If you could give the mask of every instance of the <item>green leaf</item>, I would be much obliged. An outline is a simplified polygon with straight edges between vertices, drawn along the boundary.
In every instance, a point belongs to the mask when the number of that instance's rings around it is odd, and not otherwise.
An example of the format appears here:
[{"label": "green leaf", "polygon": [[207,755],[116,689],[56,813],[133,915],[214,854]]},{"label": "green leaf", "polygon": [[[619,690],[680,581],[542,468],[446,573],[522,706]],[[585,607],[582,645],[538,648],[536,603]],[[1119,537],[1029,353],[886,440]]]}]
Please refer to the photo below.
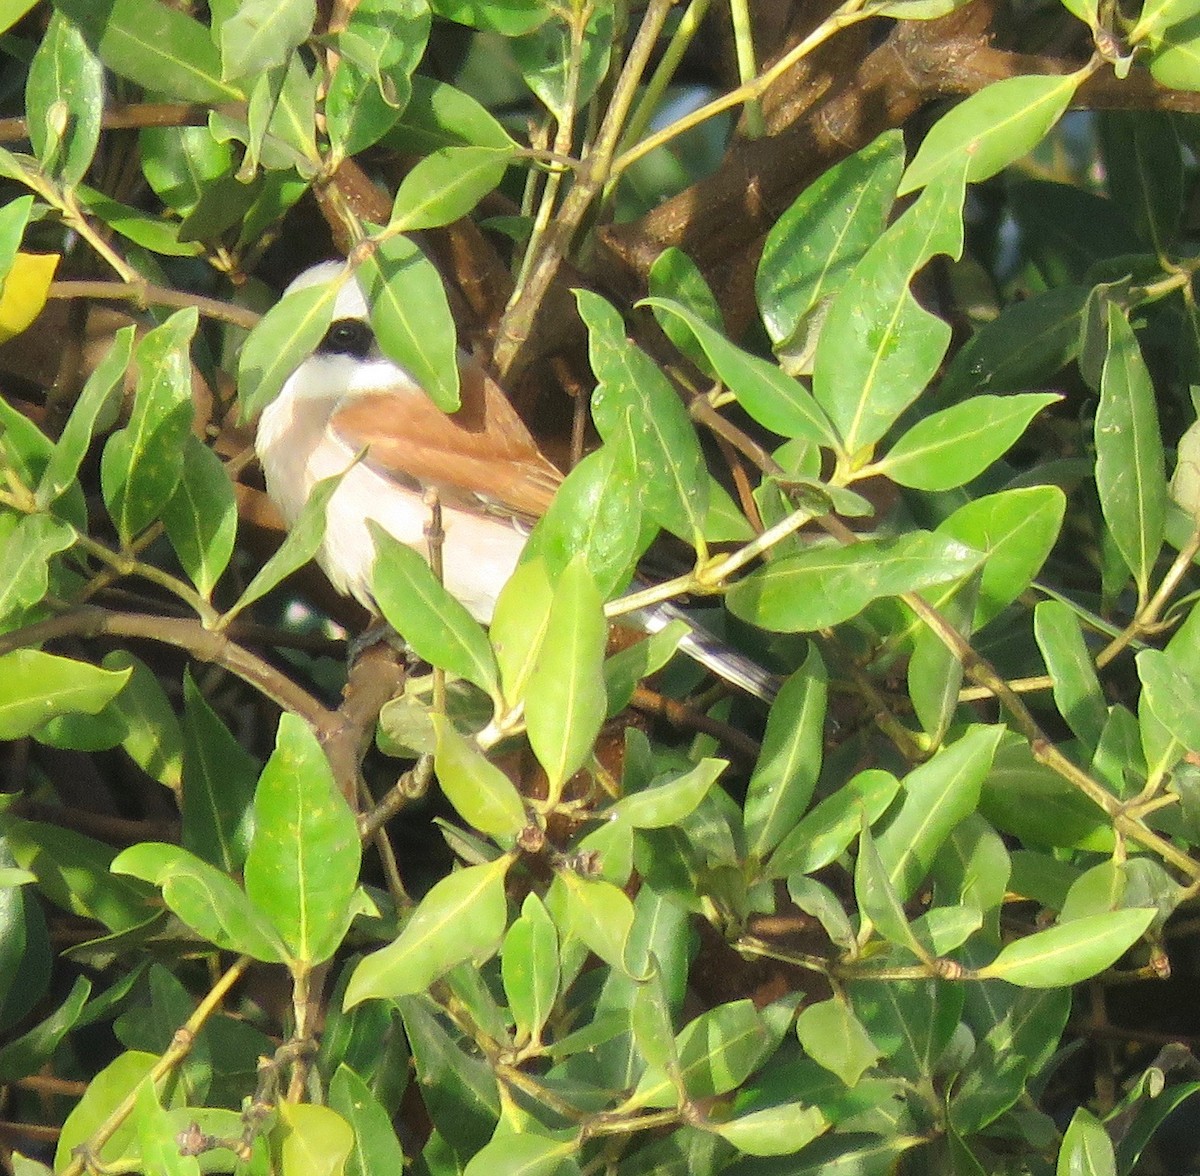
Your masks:
[{"label": "green leaf", "polygon": [[439,783],[448,800],[470,826],[510,846],[530,820],[520,794],[502,770],[487,760],[474,744],[463,738],[443,715],[433,714],[432,719],[437,738],[434,766]]},{"label": "green leaf", "polygon": [[103,67],[90,51],[79,30],[59,13],[54,13],[31,64],[26,85],[26,105],[30,140],[36,155],[44,168],[67,188],[72,188],[87,172],[98,144],[104,103]]},{"label": "green leaf", "polygon": [[[134,1092],[159,1059],[155,1054],[130,1051],[121,1054],[91,1079],[86,1090],[64,1122],[55,1153],[54,1169],[58,1172],[63,1171],[71,1161],[74,1149],[90,1140],[125,1098]],[[137,1159],[136,1126],[127,1118],[96,1153],[96,1159],[108,1164]]]},{"label": "green leaf", "polygon": [[1144,687],[1146,701],[1158,721],[1190,751],[1200,751],[1200,685],[1191,665],[1168,652],[1156,650],[1144,650],[1135,657],[1139,677]]},{"label": "green leaf", "polygon": [[124,687],[130,676],[131,670],[111,671],[97,668],[86,663],[32,649],[19,649],[0,656],[0,740],[19,739],[31,734],[56,715],[78,712],[97,715]]},{"label": "green leaf", "polygon": [[835,998],[806,1006],[798,1015],[796,1027],[800,1043],[806,1053],[826,1069],[835,1074],[849,1087],[856,1085],[863,1073],[879,1059],[881,1053],[845,1001]]},{"label": "green leaf", "polygon": [[973,628],[977,630],[1025,591],[1045,560],[1058,537],[1066,507],[1066,497],[1057,486],[1048,485],[1013,489],[980,498],[961,507],[939,525],[936,534],[957,540],[984,554],[983,571]]},{"label": "green leaf", "polygon": [[192,425],[191,370],[189,346],[199,321],[195,308],[177,311],[166,323],[146,334],[137,347],[138,382],[133,411],[128,426],[111,435],[104,448],[101,464],[101,485],[106,505],[123,542],[128,543],[158,517],[177,486],[182,473],[182,450]]},{"label": "green leaf", "polygon": [[224,82],[238,81],[286,64],[291,54],[311,33],[316,16],[316,0],[242,0],[235,12],[221,23],[219,34],[222,78]]},{"label": "green leaf", "polygon": [[711,1129],[723,1139],[745,1154],[756,1156],[773,1156],[794,1154],[829,1129],[830,1124],[820,1109],[792,1103],[746,1113],[723,1123],[714,1123]]},{"label": "green leaf", "polygon": [[227,873],[240,873],[248,850],[254,793],[260,770],[258,762],[245,751],[208,703],[189,672],[184,675],[182,830],[182,843],[188,850]]},{"label": "green leaf", "polygon": [[897,441],[883,458],[872,467],[873,472],[884,475],[904,486],[927,491],[949,490],[970,482],[1007,451],[1023,433],[1031,420],[1042,408],[1062,398],[1055,393],[1030,393],[1005,396],[981,395],[922,418]]},{"label": "green leaf", "polygon": [[499,673],[491,647],[483,629],[437,579],[425,558],[393,537],[372,520],[369,526],[377,552],[372,580],[373,595],[383,616],[421,658],[476,685],[496,700],[500,698]]},{"label": "green leaf", "polygon": [[62,1003],[46,1018],[14,1040],[8,1040],[0,1050],[0,1080],[9,1083],[36,1073],[44,1066],[51,1063],[58,1046],[79,1020],[92,989],[91,981],[79,975],[75,980],[70,992]]},{"label": "green leaf", "polygon": [[525,711],[530,746],[547,773],[552,797],[557,795],[564,783],[587,761],[607,712],[607,697],[603,673],[603,661],[607,632],[602,603],[583,558],[576,557],[558,579],[543,641],[528,680]]},{"label": "green leaf", "polygon": [[114,858],[111,867],[114,873],[133,876],[160,887],[167,906],[202,938],[221,950],[247,954],[264,962],[277,963],[287,959],[288,950],[264,913],[257,908],[231,878],[180,847],[162,843],[144,842],[128,848]]},{"label": "green leaf", "polygon": [[575,466],[558,489],[545,515],[535,526],[521,556],[522,564],[541,561],[550,575],[558,575],[576,555],[583,555],[599,592],[607,600],[628,585],[637,561],[653,537],[653,529],[642,525],[642,496],[629,448],[619,441],[598,447]]},{"label": "green leaf", "polygon": [[1039,601],[1034,611],[1034,632],[1053,683],[1054,699],[1060,713],[1087,748],[1094,750],[1098,745],[1108,717],[1108,707],[1076,613],[1064,603],[1054,600]]},{"label": "green leaf", "polygon": [[1152,909],[1132,908],[1083,917],[1023,937],[1007,945],[992,963],[975,973],[979,979],[1002,979],[1022,987],[1053,988],[1076,984],[1097,974],[1112,965],[1136,942],[1149,926],[1156,912]]},{"label": "green leaf", "polygon": [[237,505],[233,486],[222,462],[210,448],[190,435],[184,439],[182,475],[174,493],[164,508],[163,519],[169,539],[186,573],[206,600],[210,599],[214,588],[227,566],[234,550],[237,527]]},{"label": "green leaf", "polygon": [[[6,278],[12,269],[25,233],[33,206],[32,194],[10,200],[0,207],[0,275]],[[3,284],[0,280],[0,292],[3,288]]]},{"label": "green leaf", "polygon": [[218,51],[205,26],[182,11],[157,0],[110,0],[98,5],[92,0],[54,0],[54,6],[77,26],[93,49],[111,70],[148,90],[175,100],[203,103],[237,102],[245,97],[241,90],[222,80]]},{"label": "green leaf", "polygon": [[854,875],[854,893],[861,917],[870,922],[888,942],[906,949],[918,958],[928,959],[928,952],[911,929],[899,895],[893,885],[887,869],[864,822],[861,833]]},{"label": "green leaf", "polygon": [[1004,728],[1000,726],[975,726],[959,739],[910,772],[902,781],[904,797],[900,810],[878,840],[879,853],[891,883],[902,901],[907,901],[924,878],[943,843],[957,825],[977,807],[983,781],[990,769]]},{"label": "green leaf", "polygon": [[120,743],[132,760],[149,776],[179,795],[182,783],[182,733],[174,711],[165,691],[150,667],[125,650],[116,650],[106,655],[102,664],[109,671],[132,671],[124,689],[117,694],[107,708],[108,714],[118,721],[121,728]]},{"label": "green leaf", "polygon": [[838,624],[857,615],[873,600],[959,579],[971,573],[980,564],[980,552],[942,536],[919,531],[895,537],[869,539],[843,546],[830,543],[814,543],[797,555],[781,557],[732,586],[727,596],[728,609],[739,618],[772,630],[787,632],[809,631]]},{"label": "green leaf", "polygon": [[15,864],[36,874],[40,891],[52,902],[73,914],[96,920],[113,932],[125,931],[143,924],[153,915],[149,903],[154,891],[140,883],[111,875],[110,866],[116,851],[111,847],[68,829],[5,817],[2,826],[5,841]]},{"label": "green leaf", "polygon": [[608,444],[625,444],[633,457],[632,477],[640,489],[644,513],[686,541],[693,542],[702,534],[707,505],[708,473],[696,433],[684,407],[657,363],[627,339],[619,312],[598,296],[582,289],[576,293],[580,314],[589,330],[589,358],[599,383],[592,396],[593,415],[598,431]]},{"label": "green leaf", "polygon": [[506,707],[513,709],[523,700],[529,677],[544,639],[554,592],[545,564],[539,559],[528,560],[528,544],[522,561],[499,593],[489,631],[489,636],[498,667],[502,693]]},{"label": "green leaf", "polygon": [[264,596],[311,559],[319,549],[325,536],[328,503],[344,478],[344,472],[322,480],[315,485],[295,522],[281,545],[259,570],[235,602],[221,617],[220,625],[225,628],[239,613]]},{"label": "green leaf", "polygon": [[497,1172],[509,1176],[576,1176],[581,1171],[573,1156],[581,1147],[575,1131],[567,1133],[567,1138],[551,1138],[538,1131],[525,1130],[517,1134],[501,1126],[493,1140],[471,1157],[462,1171],[464,1176],[496,1176]]},{"label": "green leaf", "polygon": [[242,347],[238,370],[239,396],[243,418],[250,418],[272,401],[303,360],[313,353],[328,329],[337,296],[346,279],[293,290],[271,308],[250,333]]},{"label": "green leaf", "polygon": [[437,407],[448,413],[458,410],[460,402],[456,329],[442,281],[436,268],[413,242],[402,236],[392,236],[381,242],[375,253],[361,265],[359,273],[371,310],[371,323],[384,353],[411,374]]},{"label": "green leaf", "polygon": [[370,998],[390,999],[423,991],[439,976],[466,959],[484,959],[493,953],[505,930],[507,906],[503,882],[513,859],[506,855],[486,864],[460,869],[437,883],[420,902],[394,943],[367,956],[356,966],[346,990],[344,1008],[348,1009]]},{"label": "green leaf", "polygon": [[346,1162],[354,1147],[352,1128],[339,1114],[327,1107],[308,1103],[279,1102],[277,1109],[279,1123],[276,1131],[279,1137],[279,1152],[282,1173],[302,1173],[306,1176],[343,1176]]},{"label": "green leaf", "polygon": [[812,394],[839,430],[845,452],[851,456],[880,439],[935,375],[950,341],[950,326],[918,305],[909,287],[919,269],[933,256],[941,253],[957,259],[962,249],[962,206],[964,195],[962,176],[947,173],[928,186],[919,199],[871,246],[833,301],[815,351]]},{"label": "green leaf", "polygon": [[803,385],[774,364],[739,348],[691,310],[668,298],[650,297],[638,304],[650,306],[660,318],[667,316],[679,321],[691,333],[721,380],[735,395],[742,406],[756,421],[782,436],[804,438],[818,445],[831,446],[837,441],[826,416]]},{"label": "green leaf", "polygon": [[663,828],[680,824],[700,805],[716,781],[729,765],[727,761],[705,758],[689,770],[673,774],[664,782],[655,781],[652,785],[625,796],[610,807],[597,815],[599,819],[609,821],[622,821],[635,828]]},{"label": "green leaf", "polygon": [[[527,85],[560,123],[569,123],[573,114],[589,101],[606,74],[614,37],[614,12],[608,6],[596,6],[570,15],[566,11],[550,9],[550,19],[541,21],[528,33],[511,41],[509,47]],[[581,29],[576,29],[582,15],[587,21]],[[482,6],[494,11],[496,5]]]},{"label": "green leaf", "polygon": [[802,667],[784,683],[770,711],[760,753],[749,782],[744,809],[745,834],[748,852],[761,860],[766,858],[795,826],[808,807],[821,768],[827,688],[827,671],[815,646],[811,646]]},{"label": "green leaf", "polygon": [[[652,298],[672,299],[719,333],[724,327],[722,312],[713,291],[699,268],[683,250],[671,245],[661,252],[651,265],[648,275],[649,292]],[[707,377],[711,378],[714,373],[703,352],[697,345],[693,333],[675,318],[656,309],[654,313],[656,321],[675,347]]]},{"label": "green leaf", "polygon": [[[693,1019],[677,1036],[676,1049],[686,1090],[692,1099],[708,1098],[739,1087],[774,1046],[762,1015],[749,1000],[739,1000],[718,1006]],[[662,1070],[651,1066],[639,1082],[631,1100],[633,1106],[670,1107],[676,1104],[677,1094],[673,1084]]]},{"label": "green leaf", "polygon": [[138,1148],[142,1164],[147,1171],[152,1171],[161,1176],[200,1176],[199,1159],[194,1155],[182,1153],[177,1139],[178,1131],[159,1102],[153,1083],[148,1076],[139,1088],[132,1120],[137,1130]]},{"label": "green leaf", "polygon": [[5,32],[14,25],[33,7],[37,0],[0,0],[0,32]]},{"label": "green leaf", "polygon": [[77,188],[75,194],[83,209],[129,241],[166,256],[195,256],[203,253],[203,248],[198,242],[181,240],[181,225],[152,216],[112,199],[82,183]]},{"label": "green leaf", "polygon": [[929,131],[901,181],[899,191],[902,196],[932,182],[949,170],[958,173],[966,160],[966,179],[969,183],[987,179],[1030,152],[1042,140],[1066,110],[1076,90],[1090,71],[1083,70],[1067,75],[1026,75],[1000,80],[969,96],[939,119]]},{"label": "green leaf", "polygon": [[365,1081],[344,1063],[338,1066],[329,1086],[329,1106],[350,1125],[353,1135],[353,1147],[346,1161],[346,1176],[374,1176],[386,1172],[400,1173],[404,1166],[404,1155],[389,1115]]},{"label": "green leaf", "polygon": [[60,498],[74,482],[97,429],[104,420],[115,414],[120,398],[120,383],[132,356],[134,341],[134,326],[122,327],[115,333],[112,344],[90,375],[76,401],[39,482],[36,497],[39,508],[45,510]]},{"label": "green leaf", "polygon": [[549,11],[542,0],[432,0],[432,7],[437,15],[447,20],[484,30],[491,30],[507,36],[516,36],[532,30],[549,18]]},{"label": "green leaf", "polygon": [[1200,14],[1200,9],[1195,0],[1145,0],[1135,25],[1128,35],[1128,44],[1135,45],[1142,39],[1153,38],[1177,25],[1185,22],[1189,23]]},{"label": "green leaf", "polygon": [[21,620],[22,614],[45,598],[50,580],[51,562],[55,556],[71,547],[76,541],[76,532],[70,525],[51,515],[38,513],[16,519],[12,530],[0,547],[0,556],[4,569],[4,578],[0,585],[0,617],[9,620],[4,628],[11,628]]},{"label": "green leaf", "polygon": [[397,190],[388,231],[405,232],[444,226],[467,215],[483,197],[497,187],[513,157],[513,149],[470,146],[441,148],[419,161],[402,181]]},{"label": "green leaf", "polygon": [[608,699],[607,717],[612,719],[628,706],[638,685],[647,677],[655,673],[666,665],[691,631],[686,621],[677,618],[668,622],[663,628],[606,659],[604,669]]},{"label": "green leaf", "polygon": [[585,878],[567,868],[558,868],[547,898],[547,904],[559,928],[563,939],[574,936],[613,969],[629,975],[630,971],[625,958],[626,950],[634,920],[634,908],[628,896],[616,885],[599,878]]},{"label": "green leaf", "polygon": [[558,936],[553,921],[538,897],[532,893],[526,896],[520,917],[513,922],[505,937],[501,952],[501,972],[504,989],[519,1032],[532,1041],[538,1042],[558,995],[561,978]]},{"label": "green leaf", "polygon": [[311,729],[297,716],[287,712],[281,717],[275,749],[260,777],[254,800],[254,830],[244,869],[247,896],[270,919],[296,962],[319,965],[338,948],[359,905],[354,900],[361,857],[357,820],[336,784],[326,756]]},{"label": "green leaf", "polygon": [[1153,50],[1149,60],[1150,72],[1155,81],[1167,88],[1193,92],[1200,89],[1200,16],[1196,16],[1164,30],[1160,43]]},{"label": "green leaf", "polygon": [[[958,708],[959,693],[964,673],[963,664],[957,655],[932,628],[922,623],[915,634],[907,675],[909,694],[916,714],[935,747],[941,744]],[[969,636],[976,609],[982,575],[980,571],[933,602],[943,618],[964,639]]]},{"label": "green leaf", "polygon": [[847,784],[815,806],[783,840],[772,855],[767,865],[767,877],[780,878],[795,874],[808,874],[830,863],[846,850],[865,822],[869,828],[888,809],[900,788],[900,781],[888,771],[869,769],[855,775]]},{"label": "green leaf", "polygon": [[232,178],[233,161],[232,152],[227,145],[218,142],[207,126],[189,127],[146,127],[138,135],[143,174],[150,186],[167,207],[185,217],[193,211],[210,190],[224,186],[224,182]]},{"label": "green leaf", "polygon": [[1056,1176],[1116,1176],[1117,1171],[1113,1143],[1103,1124],[1083,1106],[1075,1111],[1064,1135],[1056,1167]]},{"label": "green leaf", "polygon": [[[387,138],[388,145],[402,154],[424,155],[443,146],[462,145],[475,145],[499,148],[513,148],[516,144],[493,115],[473,97],[449,84],[418,74],[412,77],[412,94],[399,122]],[[538,0],[533,1],[542,13],[547,13]]]},{"label": "green leaf", "polygon": [[1152,382],[1135,336],[1124,311],[1114,303],[1108,303],[1109,350],[1103,366],[1099,407],[1095,419],[1096,480],[1102,511],[1113,540],[1134,577],[1141,597],[1145,599],[1152,570],[1163,541],[1167,492],[1163,447]]},{"label": "green leaf", "polygon": [[824,308],[847,280],[852,270],[884,230],[904,165],[903,135],[892,129],[829,169],[805,189],[768,232],[754,285],[763,320],[775,348],[795,354],[809,349]]}]

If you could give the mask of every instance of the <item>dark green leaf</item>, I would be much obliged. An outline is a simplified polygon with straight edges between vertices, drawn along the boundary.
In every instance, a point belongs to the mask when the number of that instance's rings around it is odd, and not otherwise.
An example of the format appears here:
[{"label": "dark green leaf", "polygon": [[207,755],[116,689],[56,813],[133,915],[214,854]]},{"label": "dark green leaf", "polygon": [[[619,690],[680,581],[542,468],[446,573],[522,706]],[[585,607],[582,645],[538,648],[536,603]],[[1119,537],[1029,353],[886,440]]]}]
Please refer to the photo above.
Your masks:
[{"label": "dark green leaf", "polygon": [[347,1176],[375,1176],[383,1172],[400,1172],[404,1166],[404,1154],[387,1111],[382,1107],[365,1081],[343,1063],[335,1073],[329,1087],[329,1105],[352,1127],[354,1144],[346,1165]]}]

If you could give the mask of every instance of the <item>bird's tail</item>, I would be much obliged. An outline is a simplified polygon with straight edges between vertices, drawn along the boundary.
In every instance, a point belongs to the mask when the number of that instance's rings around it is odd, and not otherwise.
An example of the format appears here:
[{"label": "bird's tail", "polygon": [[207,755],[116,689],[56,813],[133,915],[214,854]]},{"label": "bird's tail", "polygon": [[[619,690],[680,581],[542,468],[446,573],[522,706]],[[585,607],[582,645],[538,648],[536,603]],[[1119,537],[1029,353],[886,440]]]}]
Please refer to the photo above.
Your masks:
[{"label": "bird's tail", "polygon": [[691,613],[669,602],[663,602],[638,611],[633,616],[639,626],[649,633],[656,633],[675,620],[681,620],[689,627],[679,643],[679,650],[723,680],[768,704],[775,699],[782,683],[781,677],[769,671],[750,658],[735,650],[698,622]]}]

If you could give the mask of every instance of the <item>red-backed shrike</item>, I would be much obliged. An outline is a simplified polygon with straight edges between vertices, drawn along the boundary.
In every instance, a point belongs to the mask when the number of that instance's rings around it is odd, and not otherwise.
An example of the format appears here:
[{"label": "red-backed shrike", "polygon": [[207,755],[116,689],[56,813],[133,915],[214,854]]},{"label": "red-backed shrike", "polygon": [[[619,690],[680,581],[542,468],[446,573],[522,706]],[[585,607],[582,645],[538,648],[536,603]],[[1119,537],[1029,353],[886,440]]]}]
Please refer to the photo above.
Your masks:
[{"label": "red-backed shrike", "polygon": [[[375,551],[367,524],[370,519],[403,543],[425,554],[430,509],[425,492],[436,488],[441,503],[443,531],[443,584],[480,623],[489,624],[499,592],[517,566],[531,525],[545,512],[563,476],[544,455],[500,388],[472,357],[460,358],[461,408],[451,415],[439,410],[409,373],[381,353],[369,322],[369,310],[359,283],[350,279],[338,293],[330,327],[315,352],[302,362],[261,416],[255,440],[269,495],[291,526],[319,480],[345,473],[329,503],[324,541],[316,557],[334,586],[376,612],[370,584]],[[759,697],[770,700],[778,688],[775,677],[724,645],[670,605],[643,611],[642,624],[653,632],[673,617],[684,616],[693,630],[681,643],[682,650],[724,678]],[[334,280],[344,269],[342,262],[323,262],[300,274],[285,293]]]}]

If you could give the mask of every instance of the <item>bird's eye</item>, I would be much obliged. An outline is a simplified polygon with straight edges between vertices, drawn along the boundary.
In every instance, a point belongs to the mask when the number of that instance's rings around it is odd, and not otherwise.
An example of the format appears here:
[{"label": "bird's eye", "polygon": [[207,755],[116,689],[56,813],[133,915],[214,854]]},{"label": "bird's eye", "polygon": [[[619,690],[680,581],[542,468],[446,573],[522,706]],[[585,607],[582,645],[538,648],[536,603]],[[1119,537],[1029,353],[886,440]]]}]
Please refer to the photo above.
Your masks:
[{"label": "bird's eye", "polygon": [[318,349],[321,353],[347,355],[357,358],[368,358],[374,345],[374,336],[369,324],[361,319],[348,318],[334,321],[327,331]]}]

